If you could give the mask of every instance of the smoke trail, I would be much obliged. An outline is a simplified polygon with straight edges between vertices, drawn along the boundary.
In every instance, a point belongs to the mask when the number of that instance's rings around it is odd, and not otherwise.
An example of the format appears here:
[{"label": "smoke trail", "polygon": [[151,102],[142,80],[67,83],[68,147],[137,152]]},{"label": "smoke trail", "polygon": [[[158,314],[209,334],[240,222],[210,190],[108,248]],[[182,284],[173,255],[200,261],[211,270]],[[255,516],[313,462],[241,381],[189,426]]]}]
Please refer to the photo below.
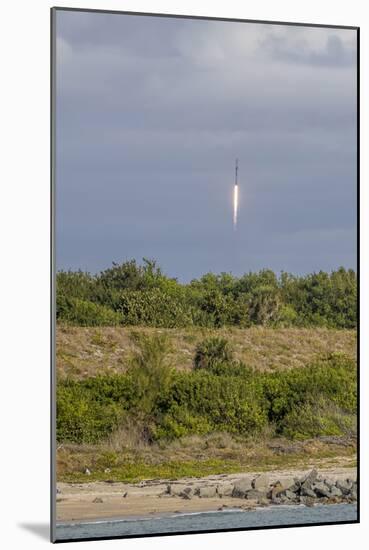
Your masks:
[{"label": "smoke trail", "polygon": [[236,230],[237,226],[238,205],[238,186],[237,183],[234,187],[233,214],[233,222],[234,230]]}]

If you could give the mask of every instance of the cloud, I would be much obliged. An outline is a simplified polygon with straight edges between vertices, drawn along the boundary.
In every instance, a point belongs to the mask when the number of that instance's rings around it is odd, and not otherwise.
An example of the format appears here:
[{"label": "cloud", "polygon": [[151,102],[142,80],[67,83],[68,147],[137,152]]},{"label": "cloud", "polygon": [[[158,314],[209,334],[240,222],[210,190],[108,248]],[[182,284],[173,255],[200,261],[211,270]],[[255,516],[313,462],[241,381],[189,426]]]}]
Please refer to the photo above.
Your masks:
[{"label": "cloud", "polygon": [[[283,235],[284,243],[292,242],[287,235],[297,235],[302,250],[306,250],[305,260],[294,263],[296,248],[292,244],[288,265],[307,272],[320,261],[323,269],[345,264],[352,266],[352,254],[331,245],[332,255],[326,251],[327,242],[317,236],[316,231],[347,232],[355,238],[356,119],[356,68],[348,59],[354,55],[355,31],[207,21],[125,16],[57,11],[57,113],[58,265],[65,267],[86,267],[93,271],[123,257],[155,256],[170,272],[183,278],[189,278],[216,265],[221,270],[246,271],[246,265],[276,267],[274,235]],[[250,254],[242,264],[232,252],[231,209],[230,197],[235,156],[240,157],[241,201],[239,241]],[[285,244],[283,257],[289,254]]]},{"label": "cloud", "polygon": [[[332,67],[340,67],[342,68],[356,64],[356,43],[352,38],[347,42],[338,34],[330,34],[325,31],[326,37],[317,44],[313,44],[306,39],[306,36],[297,36],[295,31],[291,37],[288,32],[284,35],[278,35],[271,33],[260,42],[260,49],[273,60],[300,65],[301,64],[327,68]],[[340,34],[348,33],[352,34],[352,31],[347,31],[341,30]]]}]

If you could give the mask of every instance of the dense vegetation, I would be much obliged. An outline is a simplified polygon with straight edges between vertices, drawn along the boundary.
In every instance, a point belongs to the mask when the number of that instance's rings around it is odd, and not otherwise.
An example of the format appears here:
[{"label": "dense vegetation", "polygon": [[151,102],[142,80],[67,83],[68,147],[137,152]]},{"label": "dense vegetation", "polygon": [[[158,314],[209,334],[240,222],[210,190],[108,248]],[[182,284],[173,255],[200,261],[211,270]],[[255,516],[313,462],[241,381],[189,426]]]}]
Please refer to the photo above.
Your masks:
[{"label": "dense vegetation", "polygon": [[235,360],[229,342],[217,337],[206,339],[197,346],[192,371],[186,372],[175,370],[169,362],[170,346],[166,335],[148,335],[136,333],[133,337],[135,341],[135,351],[131,358],[130,367],[126,373],[93,377],[82,380],[63,379],[59,381],[57,391],[57,440],[79,443],[97,443],[106,441],[109,435],[119,430],[123,433],[137,433],[140,440],[149,443],[156,441],[169,441],[191,434],[207,434],[220,431],[248,436],[265,433],[296,439],[301,439],[324,435],[354,435],[356,428],[356,367],[353,360],[341,354],[334,354],[324,357],[305,367],[273,372],[258,372]]},{"label": "dense vegetation", "polygon": [[144,259],[143,265],[138,265],[135,260],[115,265],[97,275],[82,272],[60,271],[57,275],[57,320],[70,324],[85,326],[102,326],[123,325],[164,327],[169,328],[195,326],[210,327],[235,326],[246,327],[254,325],[287,327],[292,326],[317,326],[333,328],[352,328],[356,327],[357,283],[355,271],[341,268],[331,273],[321,272],[299,277],[283,272],[278,278],[272,270],[263,270],[257,273],[249,273],[236,277],[228,273],[217,275],[210,273],[187,284],[181,284],[177,280],[164,275],[154,261]]}]

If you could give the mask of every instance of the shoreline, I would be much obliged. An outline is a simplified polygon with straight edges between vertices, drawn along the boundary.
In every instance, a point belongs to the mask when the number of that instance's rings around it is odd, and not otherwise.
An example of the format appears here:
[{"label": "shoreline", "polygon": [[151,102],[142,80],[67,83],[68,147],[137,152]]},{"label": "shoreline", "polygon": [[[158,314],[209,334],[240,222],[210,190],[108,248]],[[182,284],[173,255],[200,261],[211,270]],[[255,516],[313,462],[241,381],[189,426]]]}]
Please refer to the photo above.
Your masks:
[{"label": "shoreline", "polygon": [[[180,518],[186,516],[194,516],[223,513],[252,513],[263,510],[264,511],[279,509],[278,510],[296,508],[309,508],[309,506],[302,504],[285,504],[281,505],[271,504],[266,506],[258,505],[250,506],[249,508],[236,506],[223,509],[211,510],[206,510],[194,512],[173,512],[152,514],[145,516],[132,515],[101,518],[97,517],[86,520],[62,521],[56,521],[56,527],[69,527],[116,523],[132,522],[137,521],[148,521],[154,519],[159,519],[163,520]],[[327,504],[317,502],[311,506],[313,508],[317,508],[325,506],[356,506],[357,502],[346,502]]]},{"label": "shoreline", "polygon": [[[304,504],[304,502],[273,502],[259,496],[267,489],[261,485],[260,478],[266,478],[269,492],[273,486],[292,484],[293,479],[303,479],[312,474],[311,470],[289,470],[261,472],[213,475],[200,478],[183,478],[175,481],[166,479],[150,480],[134,484],[130,483],[114,482],[58,483],[57,508],[56,520],[58,525],[82,522],[104,522],[134,519],[146,519],[163,516],[233,510],[246,511],[283,505]],[[319,479],[343,482],[348,479],[356,481],[357,468],[333,468],[319,469]],[[229,490],[237,484],[249,486],[247,497],[241,493],[237,496]],[[329,499],[316,499],[316,503],[329,504]],[[250,489],[258,477],[258,488]]]}]

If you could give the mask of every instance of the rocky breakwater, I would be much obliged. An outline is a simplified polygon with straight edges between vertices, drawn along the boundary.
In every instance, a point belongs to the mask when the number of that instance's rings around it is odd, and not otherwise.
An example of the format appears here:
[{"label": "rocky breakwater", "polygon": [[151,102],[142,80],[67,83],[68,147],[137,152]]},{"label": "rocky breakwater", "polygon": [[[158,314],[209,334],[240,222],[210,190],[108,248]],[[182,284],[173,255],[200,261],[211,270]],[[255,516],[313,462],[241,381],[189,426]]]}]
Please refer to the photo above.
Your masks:
[{"label": "rocky breakwater", "polygon": [[336,479],[326,478],[321,475],[314,469],[303,477],[284,477],[279,480],[271,482],[268,474],[261,474],[255,477],[243,477],[232,482],[226,480],[218,483],[209,483],[203,482],[199,484],[194,483],[188,484],[168,484],[165,492],[159,496],[180,497],[187,500],[195,498],[217,498],[233,497],[237,499],[245,499],[259,505],[303,504],[310,507],[316,503],[325,504],[349,503],[357,501],[357,484],[356,479],[342,478]]}]

